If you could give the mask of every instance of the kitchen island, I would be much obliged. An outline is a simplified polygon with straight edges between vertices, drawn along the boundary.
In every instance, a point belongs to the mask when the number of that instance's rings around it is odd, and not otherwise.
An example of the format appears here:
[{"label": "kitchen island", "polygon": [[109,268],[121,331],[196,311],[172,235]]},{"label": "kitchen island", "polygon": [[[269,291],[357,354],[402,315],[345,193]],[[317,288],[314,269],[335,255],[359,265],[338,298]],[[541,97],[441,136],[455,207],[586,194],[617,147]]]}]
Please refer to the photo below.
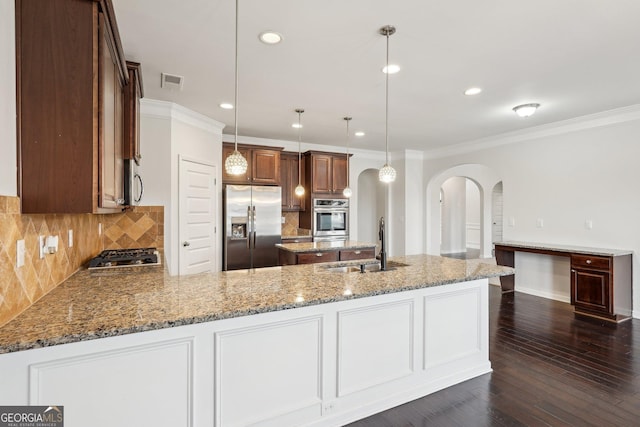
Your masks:
[{"label": "kitchen island", "polygon": [[425,255],[391,258],[399,267],[389,272],[341,273],[335,268],[355,261],[246,270],[181,277],[169,276],[161,266],[93,272],[81,270],[0,330],[0,362],[0,400],[5,405],[65,405],[66,427],[99,426],[118,424],[166,426],[235,425],[341,425],[491,371],[488,355],[488,278],[513,273],[511,268]]}]

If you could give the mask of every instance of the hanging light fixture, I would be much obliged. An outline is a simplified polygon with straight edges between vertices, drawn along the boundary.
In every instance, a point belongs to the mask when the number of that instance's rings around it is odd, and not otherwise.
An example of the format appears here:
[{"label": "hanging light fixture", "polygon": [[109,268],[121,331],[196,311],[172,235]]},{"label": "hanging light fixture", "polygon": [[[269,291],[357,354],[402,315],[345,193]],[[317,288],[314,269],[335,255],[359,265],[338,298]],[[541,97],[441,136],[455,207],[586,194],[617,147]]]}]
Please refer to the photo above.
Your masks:
[{"label": "hanging light fixture", "polygon": [[[381,182],[388,183],[395,181],[396,177],[396,172],[394,168],[389,165],[388,138],[388,117],[389,91],[388,89],[389,73],[385,73],[385,97],[386,101],[385,106],[385,157],[386,160],[384,166],[379,171],[379,179]],[[388,70],[389,62],[389,37],[396,32],[396,27],[389,25],[380,28],[380,33],[386,37],[386,65]]]},{"label": "hanging light fixture", "polygon": [[351,119],[352,121],[352,117],[344,117],[345,122],[346,120],[347,128],[347,135],[346,154],[346,158],[347,166],[346,170],[347,174],[347,184],[343,191],[343,195],[348,198],[352,196],[352,191],[349,186],[349,141],[350,137],[349,130],[349,123]]},{"label": "hanging light fixture", "polygon": [[304,113],[304,109],[296,109],[295,112],[298,113],[298,127],[297,125],[298,133],[298,179],[298,184],[295,189],[296,196],[301,197],[305,194],[305,190],[301,183],[301,127],[302,129],[301,120],[301,114]]},{"label": "hanging light fixture", "polygon": [[235,151],[225,159],[225,170],[227,174],[234,175],[241,175],[246,173],[248,166],[247,160],[244,157],[238,150],[238,83],[238,14],[239,7],[238,6],[239,0],[236,0],[235,5],[236,6],[235,15],[236,20],[235,25],[235,98],[234,113],[235,111],[234,119],[235,135],[234,139],[235,145]]}]

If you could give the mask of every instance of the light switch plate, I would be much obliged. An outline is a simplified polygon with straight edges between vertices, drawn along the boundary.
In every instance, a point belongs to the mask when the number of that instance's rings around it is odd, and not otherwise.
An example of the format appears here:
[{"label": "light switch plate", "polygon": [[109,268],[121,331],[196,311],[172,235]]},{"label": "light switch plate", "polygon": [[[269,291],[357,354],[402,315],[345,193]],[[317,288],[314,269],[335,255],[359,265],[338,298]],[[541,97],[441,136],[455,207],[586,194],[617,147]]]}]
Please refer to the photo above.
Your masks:
[{"label": "light switch plate", "polygon": [[17,241],[16,250],[16,263],[17,267],[21,267],[24,266],[25,262],[25,241],[22,239]]},{"label": "light switch plate", "polygon": [[585,221],[585,228],[589,230],[593,229],[593,220],[589,219],[588,219],[586,220]]},{"label": "light switch plate", "polygon": [[542,218],[538,218],[536,222],[536,227],[539,228],[543,228],[544,224],[544,220]]},{"label": "light switch plate", "polygon": [[39,258],[42,259],[44,258],[45,254],[45,237],[44,235],[40,235],[38,238],[39,250]]},{"label": "light switch plate", "polygon": [[286,221],[284,216],[282,216],[281,218],[281,222],[283,225]]}]

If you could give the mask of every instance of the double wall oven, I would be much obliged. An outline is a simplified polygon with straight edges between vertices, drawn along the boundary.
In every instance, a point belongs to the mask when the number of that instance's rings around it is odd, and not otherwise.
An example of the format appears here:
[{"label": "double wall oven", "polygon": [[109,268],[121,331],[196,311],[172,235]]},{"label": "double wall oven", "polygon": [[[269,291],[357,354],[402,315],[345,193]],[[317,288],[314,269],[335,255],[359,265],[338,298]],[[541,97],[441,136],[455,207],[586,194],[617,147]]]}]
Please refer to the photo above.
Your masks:
[{"label": "double wall oven", "polygon": [[314,199],[313,204],[313,233],[314,241],[327,241],[348,240],[349,234],[349,199]]}]

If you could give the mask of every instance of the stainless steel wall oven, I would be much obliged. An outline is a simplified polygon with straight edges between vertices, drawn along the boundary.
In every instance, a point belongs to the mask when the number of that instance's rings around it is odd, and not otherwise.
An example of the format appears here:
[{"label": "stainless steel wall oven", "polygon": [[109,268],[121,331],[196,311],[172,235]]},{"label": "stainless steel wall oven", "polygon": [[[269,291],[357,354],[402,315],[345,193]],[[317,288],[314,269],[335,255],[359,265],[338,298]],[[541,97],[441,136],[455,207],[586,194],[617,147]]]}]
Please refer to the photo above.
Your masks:
[{"label": "stainless steel wall oven", "polygon": [[349,234],[349,199],[314,199],[313,204],[313,231],[314,241],[341,240],[348,240]]}]

